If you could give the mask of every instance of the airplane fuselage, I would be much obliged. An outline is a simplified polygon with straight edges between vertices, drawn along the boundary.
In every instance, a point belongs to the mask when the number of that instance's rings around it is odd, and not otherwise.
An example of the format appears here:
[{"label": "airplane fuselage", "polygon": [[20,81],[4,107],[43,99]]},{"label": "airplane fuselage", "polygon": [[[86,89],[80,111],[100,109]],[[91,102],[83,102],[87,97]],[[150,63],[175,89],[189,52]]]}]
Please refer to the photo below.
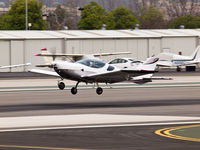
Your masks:
[{"label": "airplane fuselage", "polygon": [[[120,82],[125,80],[128,78],[128,74],[126,73],[122,74],[121,72],[120,74],[116,73],[115,75],[110,76],[108,75],[96,78],[95,79],[91,78],[83,78],[86,76],[105,72],[105,74],[111,72],[119,70],[119,69],[110,65],[106,63],[105,64],[103,67],[99,68],[92,68],[92,67],[77,63],[63,62],[54,62],[54,70],[63,78],[72,80],[77,81],[89,83],[99,82],[100,83],[111,83]],[[110,71],[109,68],[112,68]]]}]

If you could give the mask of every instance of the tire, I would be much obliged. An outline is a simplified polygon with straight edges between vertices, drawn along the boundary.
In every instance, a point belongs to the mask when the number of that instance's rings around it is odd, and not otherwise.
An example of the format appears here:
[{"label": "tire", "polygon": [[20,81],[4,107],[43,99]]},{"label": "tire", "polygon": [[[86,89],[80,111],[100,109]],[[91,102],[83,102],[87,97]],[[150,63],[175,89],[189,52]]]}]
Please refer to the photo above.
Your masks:
[{"label": "tire", "polygon": [[179,67],[178,66],[176,70],[178,71],[176,72],[181,72],[181,68]]},{"label": "tire", "polygon": [[77,94],[77,88],[73,87],[71,88],[71,92],[73,95]]},{"label": "tire", "polygon": [[99,86],[96,90],[96,92],[99,96],[100,95],[103,93],[103,89],[100,87]]},{"label": "tire", "polygon": [[58,88],[61,90],[63,90],[65,88],[65,84],[63,82],[59,82],[58,84]]}]

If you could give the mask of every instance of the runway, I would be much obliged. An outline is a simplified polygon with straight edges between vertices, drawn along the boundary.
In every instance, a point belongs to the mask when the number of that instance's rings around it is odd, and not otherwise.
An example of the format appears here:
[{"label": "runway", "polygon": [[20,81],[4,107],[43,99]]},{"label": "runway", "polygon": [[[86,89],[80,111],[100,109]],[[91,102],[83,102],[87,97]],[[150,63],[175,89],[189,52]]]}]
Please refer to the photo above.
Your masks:
[{"label": "runway", "polygon": [[82,149],[102,149],[108,150],[112,149],[119,150],[140,149],[144,150],[155,149],[159,150],[162,149],[199,149],[200,143],[196,142],[186,141],[171,139],[157,135],[154,132],[159,129],[188,124],[200,124],[200,86],[192,84],[184,84],[184,86],[176,86],[172,85],[168,86],[161,86],[128,87],[108,88],[104,89],[103,95],[96,95],[95,91],[92,87],[88,88],[80,88],[78,95],[71,95],[69,88],[63,91],[51,89],[20,90],[0,91],[0,150],[38,149],[63,149],[67,150]]}]

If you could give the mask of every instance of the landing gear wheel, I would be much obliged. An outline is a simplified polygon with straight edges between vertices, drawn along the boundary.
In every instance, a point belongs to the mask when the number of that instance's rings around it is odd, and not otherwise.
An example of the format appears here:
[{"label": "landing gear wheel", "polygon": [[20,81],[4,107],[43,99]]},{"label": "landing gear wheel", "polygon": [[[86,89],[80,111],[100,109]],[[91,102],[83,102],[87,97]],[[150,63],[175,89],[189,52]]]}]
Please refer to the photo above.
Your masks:
[{"label": "landing gear wheel", "polygon": [[176,72],[181,72],[181,68],[179,67],[178,66],[176,70],[178,71]]},{"label": "landing gear wheel", "polygon": [[58,85],[59,89],[62,90],[65,88],[65,84],[63,82],[59,82]]},{"label": "landing gear wheel", "polygon": [[71,92],[73,95],[77,94],[77,88],[73,87],[71,88]]},{"label": "landing gear wheel", "polygon": [[99,96],[100,95],[103,93],[103,89],[100,87],[99,86],[96,90],[96,92]]}]

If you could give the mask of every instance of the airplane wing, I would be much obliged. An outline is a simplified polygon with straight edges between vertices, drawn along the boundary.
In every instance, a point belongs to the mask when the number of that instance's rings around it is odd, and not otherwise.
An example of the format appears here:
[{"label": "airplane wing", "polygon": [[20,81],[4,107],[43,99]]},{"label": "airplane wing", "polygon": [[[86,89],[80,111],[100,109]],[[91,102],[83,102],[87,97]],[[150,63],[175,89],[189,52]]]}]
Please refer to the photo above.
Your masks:
[{"label": "airplane wing", "polygon": [[55,72],[46,70],[34,69],[29,69],[28,71],[33,73],[37,73],[47,75],[58,77],[61,77]]},{"label": "airplane wing", "polygon": [[56,55],[54,52],[54,54],[47,51],[47,49],[41,49],[41,53],[34,55],[37,56],[52,57],[54,59],[57,57],[65,57],[72,58],[73,61],[77,61],[82,59],[85,58],[85,59],[90,58],[104,56],[115,55],[130,54],[130,52],[120,52],[106,53],[90,54],[60,54],[56,53]]},{"label": "airplane wing", "polygon": [[25,64],[20,64],[16,65],[4,66],[0,66],[0,69],[15,68],[18,67],[28,66],[32,64],[31,63],[27,63]]},{"label": "airplane wing", "polygon": [[[86,55],[84,54],[51,54],[49,53],[45,54],[39,53],[41,54],[37,54],[34,56],[40,56],[55,57],[64,57],[62,56],[71,57],[82,57]],[[127,54],[131,54],[131,52],[114,52],[112,53],[102,53],[88,54],[89,55],[93,55],[95,57],[103,56],[118,55]]]},{"label": "airplane wing", "polygon": [[83,54],[53,54],[47,53],[49,54],[45,54],[39,53],[41,54],[37,54],[34,56],[39,56],[52,57],[64,57],[62,56],[71,57],[76,57],[74,56],[78,57],[81,57],[85,55]]},{"label": "airplane wing", "polygon": [[152,78],[153,74],[144,74],[146,75],[135,76],[137,77],[133,77],[128,81],[133,82],[139,84],[143,84],[148,82],[152,82]]},{"label": "airplane wing", "polygon": [[116,55],[120,55],[127,54],[131,54],[131,52],[115,52],[111,53],[101,53],[91,54],[95,57],[105,56]]},{"label": "airplane wing", "polygon": [[174,64],[170,61],[164,61],[160,60],[157,62],[157,66],[164,67],[172,67],[173,65]]}]

